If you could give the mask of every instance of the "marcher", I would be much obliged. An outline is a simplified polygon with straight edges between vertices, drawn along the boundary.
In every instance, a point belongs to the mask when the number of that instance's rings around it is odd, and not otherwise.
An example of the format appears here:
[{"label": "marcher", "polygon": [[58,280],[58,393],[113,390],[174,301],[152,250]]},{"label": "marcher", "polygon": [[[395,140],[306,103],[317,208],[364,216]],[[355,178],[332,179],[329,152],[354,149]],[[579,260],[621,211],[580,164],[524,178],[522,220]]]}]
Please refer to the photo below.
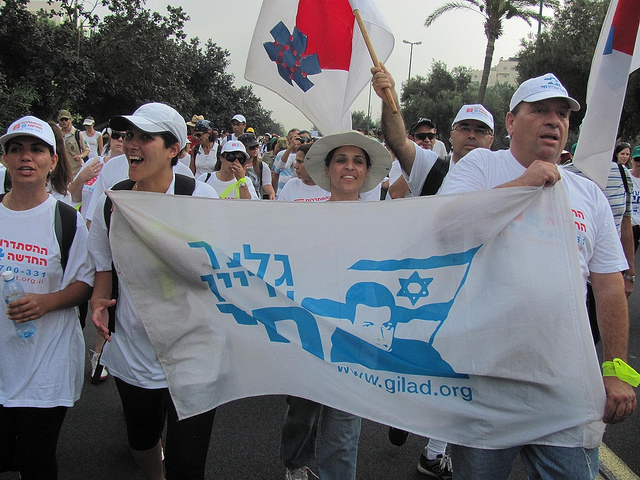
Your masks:
[{"label": "marcher", "polygon": [[204,174],[213,172],[218,160],[218,154],[219,140],[217,137],[217,129],[214,134],[214,128],[213,123],[208,120],[199,120],[194,127],[193,140],[194,144],[191,154],[190,168],[196,178]]},{"label": "marcher", "polygon": [[[15,275],[26,291],[26,296],[12,302],[0,314],[0,472],[19,470],[22,480],[45,480],[58,478],[56,450],[59,433],[68,408],[79,399],[83,382],[84,358],[84,340],[75,307],[89,298],[93,282],[94,270],[87,253],[87,230],[81,217],[73,208],[56,200],[45,191],[47,180],[55,168],[58,160],[53,130],[47,123],[33,116],[28,116],[15,121],[0,140],[5,150],[3,161],[12,179],[12,189],[1,199],[0,218],[3,238],[10,243],[3,247],[3,262]],[[60,247],[54,222],[55,212],[69,221],[60,234],[71,240],[70,247]],[[17,337],[13,322],[34,321],[35,333],[29,338]],[[34,265],[28,262],[35,254],[40,261]],[[24,254],[25,245],[33,247],[28,256]]]},{"label": "marcher", "polygon": [[[96,263],[96,282],[90,305],[93,312],[92,319],[98,330],[108,341],[103,350],[101,361],[113,376],[122,402],[129,445],[140,470],[147,480],[164,480],[161,435],[167,418],[165,465],[168,479],[203,479],[210,437],[216,409],[179,421],[167,384],[166,376],[144,327],[136,306],[124,282],[118,281],[118,299],[112,299],[113,269],[119,274],[119,269],[111,254],[106,216],[110,209],[105,209],[106,197],[103,193],[90,230],[90,252]],[[216,193],[212,188],[190,178],[174,174],[172,167],[177,163],[177,156],[186,143],[187,131],[184,121],[178,112],[165,104],[151,103],[140,106],[132,115],[114,117],[109,124],[115,131],[126,131],[124,150],[129,163],[129,181],[115,187],[167,194],[189,194],[179,190],[188,186],[192,196],[216,198]],[[107,308],[115,306],[115,328],[110,329]]]},{"label": "marcher", "polygon": [[[405,124],[401,115],[395,114],[387,101],[385,90],[389,87],[396,103],[398,99],[393,78],[385,68],[372,68],[374,89],[383,101],[382,114],[382,130],[388,146],[396,156],[404,176],[405,186],[415,196],[436,194],[448,174],[465,155],[477,148],[490,148],[493,143],[494,120],[492,115],[482,104],[462,105],[453,121],[450,141],[452,152],[451,156],[440,157],[430,149],[423,148],[405,135]],[[446,453],[447,443],[438,439],[430,438],[419,458],[417,468],[420,473],[443,480],[449,480],[452,476],[452,467],[450,457]],[[389,438],[392,443],[399,446],[405,443],[408,432],[390,426]]]},{"label": "marcher", "polygon": [[75,129],[72,123],[71,115],[68,110],[60,110],[58,117],[58,124],[64,137],[65,147],[72,172],[74,178],[88,157],[90,150],[83,133]]},{"label": "marcher", "polygon": [[[356,480],[357,450],[361,424],[360,417],[305,399],[287,396],[288,405],[282,427],[280,455],[286,468],[285,480],[307,480],[308,465],[315,457],[317,431],[320,427],[318,466],[320,480]],[[306,170],[316,184],[322,189],[331,193],[328,201],[355,201],[360,199],[360,195],[377,187],[389,172],[391,164],[390,155],[380,143],[373,139],[353,131],[326,136],[315,142],[304,158]]]},{"label": "marcher", "polygon": [[640,242],[640,146],[634,147],[631,155],[632,159],[633,167],[630,171],[633,184],[632,201],[632,223],[634,242],[634,252],[637,252],[638,246]]},{"label": "marcher", "polygon": [[266,163],[262,161],[259,155],[259,142],[253,133],[245,133],[239,137],[239,141],[243,143],[250,157],[250,163],[246,170],[246,174],[251,180],[254,186],[258,198],[264,198],[270,200],[276,200],[275,192],[271,184],[271,171]]},{"label": "marcher", "polygon": [[103,150],[103,139],[101,133],[94,129],[95,121],[93,117],[89,116],[83,120],[83,126],[85,127],[84,136],[89,147],[90,151],[86,159],[89,160],[100,155]]},{"label": "marcher", "polygon": [[203,182],[213,187],[221,198],[228,199],[259,199],[255,189],[251,180],[246,174],[247,163],[249,156],[242,142],[236,140],[232,140],[225,143],[221,151],[221,166],[220,170],[210,173],[204,174],[198,177],[198,181]]},{"label": "marcher", "polygon": [[[615,360],[627,361],[628,329],[628,312],[621,272],[628,268],[615,227],[610,208],[603,193],[594,183],[569,172],[559,170],[556,163],[567,140],[570,113],[580,108],[555,76],[551,73],[524,81],[512,97],[506,119],[506,127],[511,138],[510,149],[494,152],[483,149],[472,150],[456,167],[447,178],[442,188],[442,193],[457,193],[515,186],[551,186],[561,180],[567,193],[571,209],[581,213],[580,220],[585,229],[576,229],[580,262],[586,292],[587,277],[590,277],[596,300],[605,363]],[[568,438],[583,438],[582,444],[559,447],[557,443],[541,440],[540,444],[523,445],[497,450],[450,445],[455,478],[483,480],[508,479],[516,455],[520,455],[530,476],[540,478],[594,479],[598,472],[598,447],[601,440],[585,432],[586,426],[577,426],[562,433]],[[636,397],[631,385],[609,372],[610,363],[602,365],[607,372],[603,379],[607,398],[602,420],[606,423],[620,423],[633,412],[636,406]],[[560,326],[564,320],[558,317],[557,321]],[[544,338],[531,340],[544,342]]]}]

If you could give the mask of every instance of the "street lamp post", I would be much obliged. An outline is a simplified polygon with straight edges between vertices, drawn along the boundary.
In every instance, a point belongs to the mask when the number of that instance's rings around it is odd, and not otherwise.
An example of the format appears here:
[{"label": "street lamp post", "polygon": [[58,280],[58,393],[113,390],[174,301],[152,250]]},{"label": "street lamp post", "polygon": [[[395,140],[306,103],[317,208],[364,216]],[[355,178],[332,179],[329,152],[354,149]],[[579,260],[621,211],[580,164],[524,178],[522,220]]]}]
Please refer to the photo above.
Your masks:
[{"label": "street lamp post", "polygon": [[421,41],[415,42],[411,42],[403,39],[403,43],[411,45],[410,46],[410,58],[409,65],[408,80],[410,79],[411,75],[411,69],[412,61],[413,49],[414,45],[419,45],[423,43]]}]

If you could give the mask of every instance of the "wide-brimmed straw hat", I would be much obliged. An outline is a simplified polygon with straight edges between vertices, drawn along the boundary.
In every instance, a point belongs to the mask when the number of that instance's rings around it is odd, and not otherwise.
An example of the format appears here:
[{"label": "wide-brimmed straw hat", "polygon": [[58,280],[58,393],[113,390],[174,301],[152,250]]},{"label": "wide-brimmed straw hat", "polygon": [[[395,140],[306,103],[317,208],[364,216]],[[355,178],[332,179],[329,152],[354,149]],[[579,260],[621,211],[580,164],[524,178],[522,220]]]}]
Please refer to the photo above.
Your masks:
[{"label": "wide-brimmed straw hat", "polygon": [[349,131],[326,136],[318,139],[309,150],[305,157],[305,166],[308,173],[316,184],[327,191],[331,190],[330,180],[326,177],[325,161],[328,154],[336,148],[346,146],[355,146],[360,148],[368,154],[371,163],[368,176],[359,192],[363,193],[372,190],[388,175],[392,162],[390,154],[380,142],[355,131]]}]

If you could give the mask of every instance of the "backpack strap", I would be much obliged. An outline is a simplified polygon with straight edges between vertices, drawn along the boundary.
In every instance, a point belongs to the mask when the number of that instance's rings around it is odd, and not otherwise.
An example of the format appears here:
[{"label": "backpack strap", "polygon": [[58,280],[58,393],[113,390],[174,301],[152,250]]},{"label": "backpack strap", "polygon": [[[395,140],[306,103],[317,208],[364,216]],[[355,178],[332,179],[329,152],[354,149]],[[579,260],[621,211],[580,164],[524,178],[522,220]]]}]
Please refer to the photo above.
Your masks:
[{"label": "backpack strap", "polygon": [[62,269],[65,270],[68,262],[69,252],[74,239],[77,227],[77,210],[64,202],[57,201],[56,203],[54,221],[54,226],[57,240],[60,248]]},{"label": "backpack strap", "polygon": [[195,178],[180,174],[175,174],[174,195],[192,196],[196,186],[196,182]]},{"label": "backpack strap", "polygon": [[426,177],[420,196],[431,196],[436,194],[449,170],[450,162],[450,156],[439,156]]},{"label": "backpack strap", "polygon": [[80,140],[80,131],[77,129],[75,129],[75,133],[74,131],[76,141],[77,143],[80,154],[81,155],[84,149],[82,147]]},{"label": "backpack strap", "polygon": [[620,172],[621,178],[623,182],[625,191],[627,195],[630,195],[630,189],[628,184],[627,177],[624,167],[620,164],[618,164],[618,167]]}]

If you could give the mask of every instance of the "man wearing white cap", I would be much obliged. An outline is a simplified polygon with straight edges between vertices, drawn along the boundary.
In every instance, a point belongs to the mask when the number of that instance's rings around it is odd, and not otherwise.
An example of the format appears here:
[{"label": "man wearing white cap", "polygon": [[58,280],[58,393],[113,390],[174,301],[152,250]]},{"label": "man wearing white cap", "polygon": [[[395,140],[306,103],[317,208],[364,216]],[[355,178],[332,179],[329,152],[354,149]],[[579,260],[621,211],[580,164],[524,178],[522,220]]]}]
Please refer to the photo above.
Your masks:
[{"label": "man wearing white cap", "polygon": [[[590,277],[597,305],[598,322],[603,341],[603,381],[606,398],[600,400],[605,404],[602,420],[589,419],[589,412],[584,412],[585,423],[579,426],[558,425],[558,431],[538,439],[535,444],[517,445],[505,449],[493,450],[451,445],[451,455],[457,478],[492,479],[508,479],[516,455],[520,454],[531,478],[549,478],[593,479],[597,475],[599,462],[598,451],[604,429],[603,423],[617,423],[627,418],[636,408],[636,397],[631,385],[639,375],[627,364],[628,316],[622,272],[628,268],[618,237],[610,207],[602,191],[592,182],[566,171],[559,172],[556,164],[567,141],[570,114],[581,107],[551,73],[524,81],[513,95],[506,118],[506,127],[511,139],[510,149],[493,152],[479,148],[466,155],[444,182],[441,193],[457,193],[515,186],[551,186],[562,179],[572,211],[579,217],[580,227],[576,229],[579,256],[585,295],[587,278]],[[548,338],[530,339],[540,342],[540,348],[554,340],[552,330]],[[543,405],[523,405],[523,408],[538,408],[540,416],[548,415]],[[586,386],[595,392],[603,388],[598,383]],[[558,328],[562,328],[565,319],[557,318]],[[583,355],[579,352],[566,351],[567,355]],[[505,334],[504,343],[512,340]],[[586,321],[582,328],[589,328]],[[584,345],[585,350],[594,346]]]},{"label": "man wearing white cap", "polygon": [[226,136],[222,141],[223,147],[225,143],[232,140],[237,141],[240,136],[245,133],[246,125],[246,121],[245,117],[241,114],[235,114],[232,119],[232,133]]},{"label": "man wearing white cap", "polygon": [[[394,114],[386,100],[385,88],[391,88],[397,105],[397,95],[395,91],[395,83],[388,71],[378,68],[373,68],[373,86],[376,92],[383,100],[382,117],[382,128],[386,142],[398,159],[409,188],[410,196],[433,194],[438,190],[444,177],[462,157],[475,148],[490,148],[493,142],[494,120],[492,114],[481,104],[465,105],[460,109],[453,122],[450,140],[452,151],[451,155],[446,157],[439,157],[433,150],[421,148],[405,135],[405,124],[400,114]],[[390,189],[393,198],[397,198],[393,193]]]}]

